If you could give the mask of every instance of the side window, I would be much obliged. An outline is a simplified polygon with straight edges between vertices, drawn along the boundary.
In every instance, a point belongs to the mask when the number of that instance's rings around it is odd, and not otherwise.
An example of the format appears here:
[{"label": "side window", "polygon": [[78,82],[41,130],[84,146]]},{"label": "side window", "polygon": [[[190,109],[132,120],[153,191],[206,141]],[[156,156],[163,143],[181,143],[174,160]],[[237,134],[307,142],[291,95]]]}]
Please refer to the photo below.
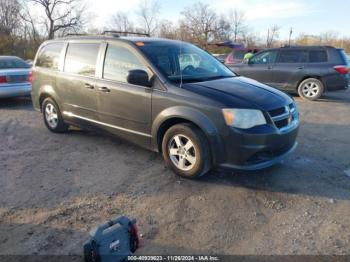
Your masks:
[{"label": "side window", "polygon": [[97,60],[100,44],[94,43],[70,43],[67,52],[65,62],[65,67],[64,71],[68,73],[77,74],[84,76],[94,77],[95,73]]},{"label": "side window", "polygon": [[280,63],[304,63],[308,61],[308,54],[306,51],[300,50],[282,50],[284,51],[280,51],[280,54],[277,62]]},{"label": "side window", "polygon": [[314,51],[310,51],[309,54],[309,59],[310,63],[318,63],[327,62],[328,60],[327,56],[327,52],[323,50],[316,50]]},{"label": "side window", "polygon": [[268,51],[261,53],[251,58],[250,63],[255,64],[270,64],[275,63],[277,55],[277,51]]},{"label": "side window", "polygon": [[104,79],[127,83],[127,79],[128,73],[131,70],[141,69],[142,70],[147,71],[147,69],[136,56],[128,49],[124,47],[120,46],[113,45],[109,45],[106,53],[104,65],[104,70],[103,77]]},{"label": "side window", "polygon": [[47,45],[43,47],[39,54],[36,62],[36,66],[39,67],[46,68],[54,70],[58,70],[59,66],[60,57],[64,44],[62,43],[53,43]]}]

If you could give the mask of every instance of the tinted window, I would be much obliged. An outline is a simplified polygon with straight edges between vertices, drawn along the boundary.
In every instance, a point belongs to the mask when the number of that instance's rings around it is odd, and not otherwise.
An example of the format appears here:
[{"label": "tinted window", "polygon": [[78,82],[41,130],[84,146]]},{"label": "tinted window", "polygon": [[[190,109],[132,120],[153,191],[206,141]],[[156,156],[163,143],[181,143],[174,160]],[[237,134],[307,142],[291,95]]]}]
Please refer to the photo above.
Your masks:
[{"label": "tinted window", "polygon": [[340,50],[340,53],[342,57],[345,62],[345,64],[350,65],[350,60],[348,56],[347,55],[344,50]]},{"label": "tinted window", "polygon": [[280,54],[278,60],[279,63],[304,63],[308,61],[308,54],[306,51],[300,50],[282,50],[284,51],[280,51]]},{"label": "tinted window", "polygon": [[100,44],[90,43],[71,43],[68,47],[65,63],[65,72],[82,75],[91,77],[95,76],[96,65]]},{"label": "tinted window", "polygon": [[64,44],[62,43],[54,43],[44,46],[43,48],[40,52],[40,53],[37,59],[36,66],[44,68],[50,68],[48,69],[58,70],[61,52],[63,48]]},{"label": "tinted window", "polygon": [[238,51],[234,51],[233,54],[233,58],[239,60],[243,60],[244,56],[247,52],[248,51],[242,50]]},{"label": "tinted window", "polygon": [[23,69],[30,68],[30,66],[24,61],[18,58],[1,58],[0,61],[0,69]]},{"label": "tinted window", "polygon": [[327,62],[328,58],[327,60],[327,52],[322,50],[317,50],[313,51],[310,51],[309,59],[310,63],[316,63]]},{"label": "tinted window", "polygon": [[250,63],[255,64],[268,64],[275,63],[277,55],[277,52],[275,51],[265,51],[267,52],[263,52],[256,55],[250,59]]},{"label": "tinted window", "polygon": [[127,83],[127,78],[129,70],[141,69],[147,71],[147,69],[134,54],[125,47],[120,46],[108,45],[107,51],[105,59],[104,72],[104,79],[112,80]]}]

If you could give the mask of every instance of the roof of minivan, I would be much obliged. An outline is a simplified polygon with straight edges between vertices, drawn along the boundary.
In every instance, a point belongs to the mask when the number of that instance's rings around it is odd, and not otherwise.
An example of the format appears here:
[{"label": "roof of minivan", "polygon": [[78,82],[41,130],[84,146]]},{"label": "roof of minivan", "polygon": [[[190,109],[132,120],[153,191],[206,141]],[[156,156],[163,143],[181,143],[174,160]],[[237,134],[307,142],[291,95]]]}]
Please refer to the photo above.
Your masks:
[{"label": "roof of minivan", "polygon": [[182,41],[162,38],[141,37],[125,37],[121,36],[119,37],[107,35],[85,35],[81,36],[69,36],[52,40],[47,41],[50,42],[60,41],[79,40],[87,40],[85,41],[92,40],[110,40],[121,41],[119,40],[132,42],[134,43],[139,42],[146,42],[144,43],[151,42],[166,42],[173,43],[180,42]]}]

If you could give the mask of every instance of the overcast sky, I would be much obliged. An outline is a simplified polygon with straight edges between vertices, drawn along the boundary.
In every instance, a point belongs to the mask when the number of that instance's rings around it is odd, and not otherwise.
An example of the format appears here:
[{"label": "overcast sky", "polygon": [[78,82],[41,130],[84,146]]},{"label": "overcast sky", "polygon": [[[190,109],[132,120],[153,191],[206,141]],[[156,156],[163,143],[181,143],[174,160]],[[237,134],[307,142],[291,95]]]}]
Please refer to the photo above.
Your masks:
[{"label": "overcast sky", "polygon": [[[290,28],[293,27],[295,36],[301,33],[316,34],[321,32],[330,31],[336,32],[341,36],[350,36],[350,0],[250,0],[202,0],[201,2],[208,3],[219,13],[225,13],[227,10],[236,8],[245,11],[247,17],[248,23],[253,30],[262,35],[266,33],[268,27],[277,24],[281,27],[281,38],[287,38]],[[115,12],[120,11],[127,12],[131,18],[134,17],[137,6],[141,0],[89,0],[90,11],[96,14],[96,16],[94,24],[99,26],[108,25],[109,17]],[[181,17],[180,13],[185,8],[199,1],[197,0],[160,0],[161,9],[160,18],[170,20],[175,22]]]}]

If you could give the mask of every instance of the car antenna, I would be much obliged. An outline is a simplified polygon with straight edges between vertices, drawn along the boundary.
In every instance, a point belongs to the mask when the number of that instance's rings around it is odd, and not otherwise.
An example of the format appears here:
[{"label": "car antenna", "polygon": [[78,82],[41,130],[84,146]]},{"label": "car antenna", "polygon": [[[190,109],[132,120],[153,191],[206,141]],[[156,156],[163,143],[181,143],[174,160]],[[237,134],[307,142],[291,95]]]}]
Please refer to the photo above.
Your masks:
[{"label": "car antenna", "polygon": [[182,46],[183,42],[181,40],[180,45],[180,51],[179,62],[180,78],[180,88],[182,88],[183,82],[183,74],[181,68],[180,60],[182,56]]}]

